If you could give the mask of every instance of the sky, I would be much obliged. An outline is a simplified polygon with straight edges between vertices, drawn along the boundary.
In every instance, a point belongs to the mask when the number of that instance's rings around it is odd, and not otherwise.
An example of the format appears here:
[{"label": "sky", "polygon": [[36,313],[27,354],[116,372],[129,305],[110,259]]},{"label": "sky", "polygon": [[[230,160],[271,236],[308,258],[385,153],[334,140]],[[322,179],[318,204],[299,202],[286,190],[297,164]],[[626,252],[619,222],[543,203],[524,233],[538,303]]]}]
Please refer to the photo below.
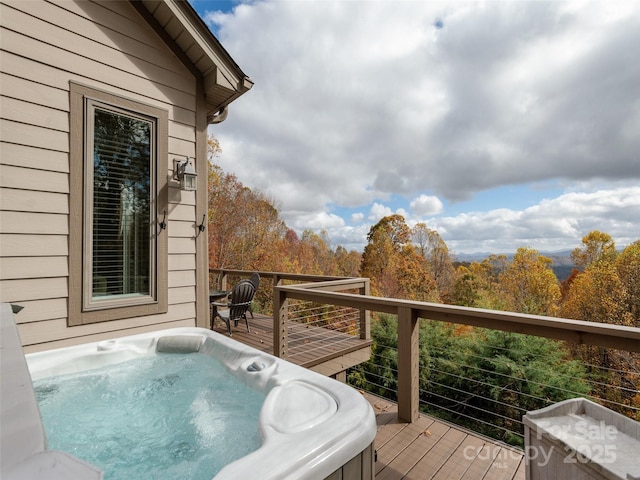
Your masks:
[{"label": "sky", "polygon": [[640,237],[640,0],[592,1],[541,1],[309,0],[219,1],[191,0],[193,6],[255,86],[230,106],[227,120],[209,128],[223,149],[216,162],[227,172],[234,173],[243,184],[270,196],[286,224],[300,234],[305,230],[327,233],[332,245],[362,251],[370,228],[386,215],[401,213],[410,227],[421,221],[438,232],[454,254],[479,252],[508,253],[524,246],[548,253],[580,246],[581,238],[594,229],[610,234],[620,248]]}]

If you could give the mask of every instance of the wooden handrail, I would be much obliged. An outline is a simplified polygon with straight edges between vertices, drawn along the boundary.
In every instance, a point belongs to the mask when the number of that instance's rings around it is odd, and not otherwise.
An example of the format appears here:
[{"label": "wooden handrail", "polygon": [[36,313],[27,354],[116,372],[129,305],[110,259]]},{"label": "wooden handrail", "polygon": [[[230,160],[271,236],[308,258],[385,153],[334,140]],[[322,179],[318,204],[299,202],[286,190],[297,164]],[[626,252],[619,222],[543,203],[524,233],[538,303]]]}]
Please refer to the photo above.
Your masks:
[{"label": "wooden handrail", "polygon": [[577,343],[640,352],[640,328],[524,314],[439,304],[324,291],[306,288],[306,285],[274,287],[274,294],[285,299],[290,298],[351,307],[397,315],[398,319],[398,389],[397,394],[398,416],[401,421],[415,422],[419,415],[419,376],[418,372],[419,354],[417,318],[435,320],[557,339]]},{"label": "wooden handrail", "polygon": [[210,268],[209,273],[218,273],[224,278],[230,275],[243,276],[249,276],[254,273],[258,273],[263,278],[270,278],[274,280],[274,284],[279,283],[283,280],[287,280],[301,282],[319,282],[343,280],[352,280],[353,277],[330,276],[322,275],[297,274],[281,272],[269,272],[250,270],[222,269],[214,269]]},{"label": "wooden handrail", "polygon": [[441,321],[563,340],[579,344],[586,344],[631,351],[640,352],[640,328],[552,317],[541,316],[450,305],[386,298],[338,292],[331,292],[306,289],[303,285],[273,287],[279,291],[287,293],[287,297],[297,299],[358,308],[397,315],[400,308],[408,308],[415,311],[419,318]]},{"label": "wooden handrail", "polygon": [[[561,340],[579,344],[584,344],[636,352],[640,352],[640,328],[568,319],[432,303],[370,296],[368,291],[369,285],[368,279],[337,277],[331,278],[310,275],[270,274],[265,272],[263,276],[308,282],[287,286],[274,283],[273,293],[274,303],[274,353],[286,356],[286,329],[287,303],[290,298],[327,304],[353,307],[367,313],[371,311],[398,315],[398,415],[401,420],[411,422],[416,420],[419,414],[418,381],[419,348],[418,343],[418,319],[434,320]],[[347,293],[338,290],[357,288],[362,285],[359,294]]]}]

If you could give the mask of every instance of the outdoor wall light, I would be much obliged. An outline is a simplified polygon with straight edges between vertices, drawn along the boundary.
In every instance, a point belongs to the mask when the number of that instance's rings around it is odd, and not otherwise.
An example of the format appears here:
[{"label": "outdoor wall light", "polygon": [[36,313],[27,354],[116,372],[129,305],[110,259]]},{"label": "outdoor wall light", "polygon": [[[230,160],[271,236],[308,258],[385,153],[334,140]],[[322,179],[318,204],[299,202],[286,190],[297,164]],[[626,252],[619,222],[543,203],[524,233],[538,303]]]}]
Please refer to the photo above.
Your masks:
[{"label": "outdoor wall light", "polygon": [[196,189],[197,174],[188,156],[185,160],[173,159],[174,167],[174,177],[180,184],[181,190],[188,191],[195,191]]}]

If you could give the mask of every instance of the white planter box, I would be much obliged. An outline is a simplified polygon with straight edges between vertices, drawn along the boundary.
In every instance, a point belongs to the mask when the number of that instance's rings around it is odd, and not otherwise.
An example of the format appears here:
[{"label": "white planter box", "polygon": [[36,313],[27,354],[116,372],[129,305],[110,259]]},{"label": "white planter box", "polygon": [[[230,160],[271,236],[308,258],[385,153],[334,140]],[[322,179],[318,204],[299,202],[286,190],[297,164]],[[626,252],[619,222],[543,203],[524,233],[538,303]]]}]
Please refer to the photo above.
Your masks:
[{"label": "white planter box", "polygon": [[525,446],[526,476],[527,480],[598,480],[602,479],[615,480],[640,480],[640,423],[583,398],[577,398],[560,402],[545,408],[527,413],[523,418],[525,429]]}]

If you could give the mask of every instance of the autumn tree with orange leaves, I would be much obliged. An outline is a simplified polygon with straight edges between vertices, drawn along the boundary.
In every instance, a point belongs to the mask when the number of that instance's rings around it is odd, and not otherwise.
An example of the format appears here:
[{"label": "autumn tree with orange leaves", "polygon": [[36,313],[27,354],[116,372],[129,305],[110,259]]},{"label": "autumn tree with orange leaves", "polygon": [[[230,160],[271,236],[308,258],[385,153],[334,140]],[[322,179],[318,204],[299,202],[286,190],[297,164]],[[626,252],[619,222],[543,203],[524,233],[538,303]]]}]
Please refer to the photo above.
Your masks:
[{"label": "autumn tree with orange leaves", "polygon": [[[628,326],[640,326],[640,319],[638,315],[638,281],[640,277],[640,241],[636,241],[618,254],[615,248],[615,244],[609,235],[594,231],[583,238],[583,245],[574,250],[573,257],[582,260],[584,271],[576,274],[570,284],[559,313],[566,318]],[[596,395],[609,403],[605,406],[629,415],[625,408],[625,404],[635,408],[635,416],[640,420],[640,397],[637,393],[640,389],[640,354],[606,348],[580,345],[573,345],[572,350],[573,356],[579,358],[589,366],[589,373],[596,380]]]},{"label": "autumn tree with orange leaves", "polygon": [[371,279],[371,290],[374,295],[395,298],[400,298],[425,301],[438,301],[436,282],[429,270],[428,262],[411,243],[411,230],[407,225],[403,216],[395,214],[383,218],[371,228],[367,237],[368,242],[363,251],[360,275]]}]

